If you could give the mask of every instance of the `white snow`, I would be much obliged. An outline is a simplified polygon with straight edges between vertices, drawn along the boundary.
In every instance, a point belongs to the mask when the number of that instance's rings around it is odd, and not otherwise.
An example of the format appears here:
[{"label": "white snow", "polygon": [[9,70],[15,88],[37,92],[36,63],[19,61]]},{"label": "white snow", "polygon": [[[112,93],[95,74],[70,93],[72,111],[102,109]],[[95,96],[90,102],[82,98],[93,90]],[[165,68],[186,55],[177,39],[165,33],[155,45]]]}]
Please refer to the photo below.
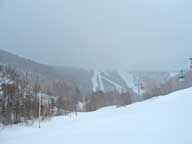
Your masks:
[{"label": "white snow", "polygon": [[109,76],[110,78],[110,74],[107,72],[103,71],[101,72],[105,74],[103,75]]},{"label": "white snow", "polygon": [[130,88],[136,93],[138,93],[138,87],[136,85],[136,80],[134,79],[134,75],[130,73],[120,70],[118,72],[120,76],[125,82],[128,88]]},{"label": "white snow", "polygon": [[120,92],[122,92],[123,89],[122,86],[121,86],[107,78],[103,76],[102,79],[103,79],[107,81],[111,84],[115,86],[117,91]]},{"label": "white snow", "polygon": [[[92,87],[93,92],[97,92],[95,91],[100,90],[104,92],[105,92],[105,88],[103,82],[103,80],[107,80],[106,81],[114,86],[115,86],[115,87],[118,92],[122,92],[123,87],[113,81],[106,77],[107,76],[111,76],[106,72],[102,71],[94,70],[94,72],[93,76],[91,80],[92,81],[93,89]],[[104,75],[101,74],[103,73]]]},{"label": "white snow", "polygon": [[98,72],[98,77],[99,85],[99,89],[104,92],[104,87],[102,79],[101,72]]},{"label": "white snow", "polygon": [[92,88],[93,92],[96,92],[97,88],[99,84],[98,85],[97,75],[97,71],[94,71],[94,74],[91,80],[92,81],[93,89]]},{"label": "white snow", "polygon": [[97,70],[94,70],[94,74],[91,80],[92,81],[93,89],[92,88],[93,92],[97,92],[95,91],[100,90],[104,92],[104,87],[102,79],[101,72]]},{"label": "white snow", "polygon": [[0,143],[3,144],[69,144],[191,144],[192,142],[192,117],[191,113],[192,105],[192,88],[183,90],[173,93],[166,96],[157,97],[146,101],[130,105],[130,106],[119,108],[111,107],[105,108],[95,112],[85,113],[80,113],[77,117],[73,116],[71,118],[64,116],[56,117],[49,121],[43,123],[40,130],[37,125],[25,127],[23,126],[15,126],[1,130],[0,131]]}]

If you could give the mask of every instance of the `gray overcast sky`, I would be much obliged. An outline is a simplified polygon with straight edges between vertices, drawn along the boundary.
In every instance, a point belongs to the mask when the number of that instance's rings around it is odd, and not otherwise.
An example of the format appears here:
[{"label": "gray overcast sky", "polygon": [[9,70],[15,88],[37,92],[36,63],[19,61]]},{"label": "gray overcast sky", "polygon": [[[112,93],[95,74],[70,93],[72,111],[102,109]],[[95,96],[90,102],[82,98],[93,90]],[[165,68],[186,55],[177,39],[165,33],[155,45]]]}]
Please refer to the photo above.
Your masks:
[{"label": "gray overcast sky", "polygon": [[0,48],[40,62],[55,65],[63,65],[93,68],[120,68],[132,70],[173,70],[187,65],[188,58],[192,56],[192,8],[192,0],[93,0],[95,1],[87,0],[0,0]]}]

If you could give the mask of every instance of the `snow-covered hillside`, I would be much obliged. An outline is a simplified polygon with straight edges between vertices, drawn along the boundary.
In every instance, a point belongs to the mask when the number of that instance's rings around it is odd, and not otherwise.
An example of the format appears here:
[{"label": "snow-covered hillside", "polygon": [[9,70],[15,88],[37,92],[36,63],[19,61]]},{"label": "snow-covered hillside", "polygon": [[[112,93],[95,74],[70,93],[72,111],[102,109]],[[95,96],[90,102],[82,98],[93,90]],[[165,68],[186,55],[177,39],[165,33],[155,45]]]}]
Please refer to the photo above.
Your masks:
[{"label": "snow-covered hillside", "polygon": [[[111,79],[111,75],[106,72],[103,71],[101,72],[97,70],[94,70],[94,73],[92,79],[91,78],[93,89],[92,88],[93,92],[99,91],[100,90],[104,92],[107,91],[110,91],[105,89],[107,88],[105,88],[106,83],[110,85],[111,85],[110,90],[117,90],[117,91],[121,92],[123,91],[123,87],[119,84],[113,80]],[[105,85],[104,83],[105,81]]]},{"label": "snow-covered hillside", "polygon": [[126,107],[118,108],[113,107],[105,108],[95,112],[87,113],[80,113],[76,118],[75,116],[69,117],[60,116],[42,124],[42,128],[38,129],[37,125],[27,127],[19,126],[14,126],[10,128],[6,128],[0,131],[0,143],[3,144],[61,144],[65,143],[70,144],[114,144],[192,144],[192,139],[191,135],[192,131],[192,117],[191,113],[192,105],[192,88],[191,88],[173,93],[166,96],[158,97],[142,102],[131,105]]},{"label": "snow-covered hillside", "polygon": [[170,79],[178,75],[178,73],[174,72],[150,72],[131,72],[122,70],[114,71],[104,71],[94,70],[92,76],[91,80],[92,84],[92,91],[95,92],[100,90],[104,92],[111,91],[115,90],[119,92],[127,91],[129,87],[131,89],[136,93],[138,94],[142,94],[138,91],[138,86],[141,85],[146,86],[149,81],[153,81],[153,83],[158,83],[160,84],[165,83]]},{"label": "snow-covered hillside", "polygon": [[118,72],[121,77],[126,83],[127,87],[131,88],[134,92],[138,93],[138,89],[136,84],[137,82],[137,81],[133,74],[131,73],[126,72],[121,70],[121,71]]},{"label": "snow-covered hillside", "polygon": [[[5,51],[0,50],[0,65],[7,65],[11,66],[18,71],[22,73],[25,72],[29,73],[34,76],[32,80],[36,80],[37,77],[40,81],[48,83],[54,80],[63,80],[67,84],[74,87],[78,87],[82,94],[88,95],[93,92],[102,91],[107,92],[111,91],[126,92],[130,89],[137,94],[141,94],[138,85],[142,83],[144,87],[144,92],[149,93],[152,88],[155,84],[159,85],[166,82],[171,79],[177,79],[179,75],[179,72],[145,72],[139,71],[141,72],[136,72],[124,69],[122,70],[115,69],[113,70],[103,70],[93,69],[95,70],[81,68],[69,67],[52,66],[39,63],[10,53]],[[185,88],[189,86],[184,86]]]}]

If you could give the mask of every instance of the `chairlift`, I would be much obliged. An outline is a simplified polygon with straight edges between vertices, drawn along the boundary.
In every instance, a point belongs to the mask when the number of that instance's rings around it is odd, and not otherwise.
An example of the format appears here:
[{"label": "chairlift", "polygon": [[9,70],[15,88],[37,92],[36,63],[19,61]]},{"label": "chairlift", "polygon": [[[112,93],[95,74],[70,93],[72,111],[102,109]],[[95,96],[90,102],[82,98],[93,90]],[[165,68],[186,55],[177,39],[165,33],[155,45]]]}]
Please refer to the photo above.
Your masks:
[{"label": "chairlift", "polygon": [[183,82],[185,79],[184,71],[182,69],[180,73],[179,80],[181,82]]},{"label": "chairlift", "polygon": [[140,86],[141,91],[142,90],[144,90],[144,87],[142,83]]},{"label": "chairlift", "polygon": [[138,94],[142,94],[143,93],[144,87],[142,83],[139,82],[134,85],[137,86],[138,90]]}]

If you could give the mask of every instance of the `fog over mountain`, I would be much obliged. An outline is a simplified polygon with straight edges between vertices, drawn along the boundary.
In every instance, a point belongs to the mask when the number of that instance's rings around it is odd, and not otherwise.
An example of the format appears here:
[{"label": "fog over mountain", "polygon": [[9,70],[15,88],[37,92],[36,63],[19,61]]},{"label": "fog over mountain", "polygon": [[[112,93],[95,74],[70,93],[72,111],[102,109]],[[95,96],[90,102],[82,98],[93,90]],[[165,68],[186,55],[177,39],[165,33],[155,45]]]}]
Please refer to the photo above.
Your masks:
[{"label": "fog over mountain", "polygon": [[[80,91],[84,94],[101,91],[104,92],[116,91],[120,93],[128,91],[137,94],[147,94],[148,96],[153,95],[159,95],[154,93],[154,88],[158,88],[163,86],[166,88],[168,87],[166,85],[173,85],[171,88],[170,86],[167,93],[181,88],[178,82],[179,82],[180,73],[179,71],[165,72],[156,72],[150,71],[146,72],[142,71],[113,70],[109,70],[89,69],[89,70],[81,68],[61,66],[52,66],[39,63],[26,58],[15,55],[6,51],[0,50],[0,66],[10,66],[22,74],[25,73],[30,75],[32,81],[41,81],[42,85],[56,81],[62,81],[69,85],[73,87],[78,87]],[[182,82],[182,88],[187,88],[192,85],[190,80],[192,76],[190,70],[185,70],[183,74],[185,75],[185,82]],[[138,89],[139,86],[143,90]]]},{"label": "fog over mountain", "polygon": [[192,53],[192,46],[190,38],[192,31],[191,26],[192,22],[191,11],[192,2],[189,0],[159,0],[155,1],[151,0],[136,0],[132,1],[128,0],[99,0],[95,1],[83,0],[53,0],[27,0],[21,0],[13,1],[1,0],[0,3],[0,41],[1,39],[0,48],[27,58],[43,63],[53,65],[61,65],[87,68],[108,69],[121,69],[134,70],[157,71],[177,70],[188,66],[188,59]]}]

